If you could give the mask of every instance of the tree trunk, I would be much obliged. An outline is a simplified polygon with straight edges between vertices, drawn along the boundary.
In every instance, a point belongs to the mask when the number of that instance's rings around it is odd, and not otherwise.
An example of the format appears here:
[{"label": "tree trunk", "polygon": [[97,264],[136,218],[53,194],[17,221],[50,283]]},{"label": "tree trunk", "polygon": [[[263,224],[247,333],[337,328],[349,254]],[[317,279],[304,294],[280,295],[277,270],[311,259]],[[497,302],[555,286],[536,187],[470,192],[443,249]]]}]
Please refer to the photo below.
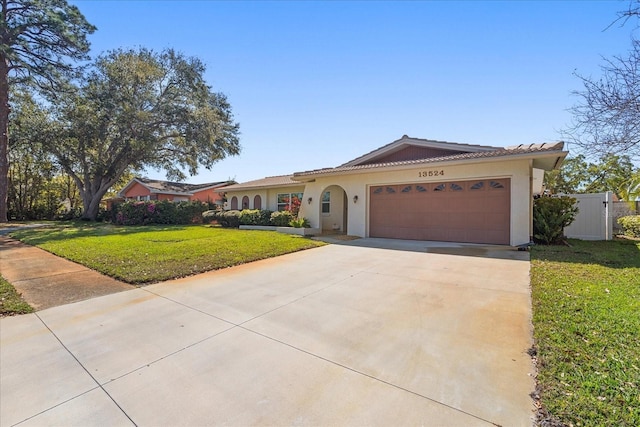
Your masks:
[{"label": "tree trunk", "polygon": [[5,56],[0,54],[0,223],[4,223],[8,221],[7,215],[8,207],[8,190],[9,186],[8,179],[9,166],[8,151],[8,130],[9,114],[10,110],[9,103],[8,68]]},{"label": "tree trunk", "polygon": [[85,220],[96,221],[99,210],[100,202],[102,196],[94,195],[87,195],[87,198],[83,197],[83,213],[81,218]]},{"label": "tree trunk", "polygon": [[[96,221],[99,212],[100,204],[102,198],[106,193],[110,187],[100,187],[95,194],[89,189],[85,188],[85,191],[81,191],[81,195],[83,203],[83,213],[81,219],[85,220]],[[90,183],[86,186],[89,187]]]}]

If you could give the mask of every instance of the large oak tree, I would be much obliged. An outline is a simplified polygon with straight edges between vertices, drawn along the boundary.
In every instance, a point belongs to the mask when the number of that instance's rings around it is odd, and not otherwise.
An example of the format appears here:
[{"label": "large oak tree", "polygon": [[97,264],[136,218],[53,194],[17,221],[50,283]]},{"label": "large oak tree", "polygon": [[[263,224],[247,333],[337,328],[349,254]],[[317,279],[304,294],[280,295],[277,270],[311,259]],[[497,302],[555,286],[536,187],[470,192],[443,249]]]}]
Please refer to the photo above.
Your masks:
[{"label": "large oak tree", "polygon": [[180,180],[197,173],[199,166],[210,168],[219,160],[239,153],[239,125],[234,121],[230,105],[224,95],[213,91],[204,80],[205,67],[199,59],[187,56],[170,49],[158,53],[145,49],[120,50],[108,52],[97,58],[77,85],[73,94],[66,95],[58,101],[52,117],[55,131],[50,135],[48,148],[62,168],[74,179],[79,189],[84,208],[83,219],[96,219],[100,201],[110,187],[126,173],[151,168],[165,170],[169,178]]},{"label": "large oak tree", "polygon": [[8,152],[9,136],[8,132],[9,112],[9,86],[15,84],[32,84],[51,91],[56,91],[59,78],[75,72],[73,65],[69,60],[85,60],[89,47],[86,36],[96,30],[88,23],[77,7],[69,5],[66,0],[0,0],[0,222],[7,222],[8,171],[9,167]]}]

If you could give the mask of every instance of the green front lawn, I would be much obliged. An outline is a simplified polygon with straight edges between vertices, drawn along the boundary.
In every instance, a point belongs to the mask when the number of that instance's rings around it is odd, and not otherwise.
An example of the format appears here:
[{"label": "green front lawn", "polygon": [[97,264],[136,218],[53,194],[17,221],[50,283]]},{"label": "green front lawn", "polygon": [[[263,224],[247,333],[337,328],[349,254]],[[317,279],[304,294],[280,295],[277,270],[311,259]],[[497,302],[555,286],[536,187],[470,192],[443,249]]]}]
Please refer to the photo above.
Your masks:
[{"label": "green front lawn", "polygon": [[543,407],[548,414],[565,425],[584,426],[640,426],[640,241],[618,240],[607,242],[593,242],[570,240],[571,246],[535,246],[532,251],[532,292],[534,335],[537,349],[539,390]]},{"label": "green front lawn", "polygon": [[323,245],[323,243],[300,237],[273,232],[230,229],[200,225],[178,226],[120,226],[75,222],[71,223],[60,223],[52,227],[15,231],[11,236],[31,245],[37,246],[50,252],[79,263],[128,283],[140,284],[161,281],[241,264]]},{"label": "green front lawn", "polygon": [[33,311],[32,307],[24,301],[20,295],[10,283],[0,276],[0,317],[29,313]]}]

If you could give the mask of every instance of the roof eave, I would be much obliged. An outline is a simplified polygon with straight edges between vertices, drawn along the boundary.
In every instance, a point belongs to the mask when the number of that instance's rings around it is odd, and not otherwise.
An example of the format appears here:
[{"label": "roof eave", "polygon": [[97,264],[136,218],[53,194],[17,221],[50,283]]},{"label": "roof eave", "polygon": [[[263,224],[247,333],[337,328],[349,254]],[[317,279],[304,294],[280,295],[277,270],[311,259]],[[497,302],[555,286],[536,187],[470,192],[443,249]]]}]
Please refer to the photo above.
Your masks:
[{"label": "roof eave", "polygon": [[274,184],[268,184],[264,185],[236,187],[236,188],[223,187],[215,191],[219,193],[238,191],[258,190],[261,189],[277,188],[286,187],[294,187],[299,186],[304,184],[301,182],[292,182],[294,183]]},{"label": "roof eave", "polygon": [[150,193],[153,194],[162,194],[178,196],[193,196],[193,192],[181,192],[169,191],[154,189],[150,189]]},{"label": "roof eave", "polygon": [[[293,179],[297,179],[302,180],[307,178],[311,178],[334,175],[349,175],[363,173],[369,173],[384,172],[390,170],[402,170],[413,169],[425,165],[447,165],[468,164],[486,162],[499,162],[523,159],[534,159],[534,167],[546,170],[551,170],[558,167],[569,152],[558,150],[539,152],[515,153],[501,156],[460,159],[444,159],[437,161],[430,161],[426,159],[422,162],[417,162],[409,164],[391,165],[372,165],[368,168],[348,169],[337,168],[307,173],[303,172],[294,174]],[[548,159],[547,163],[541,159]],[[551,168],[547,169],[552,164]]]}]

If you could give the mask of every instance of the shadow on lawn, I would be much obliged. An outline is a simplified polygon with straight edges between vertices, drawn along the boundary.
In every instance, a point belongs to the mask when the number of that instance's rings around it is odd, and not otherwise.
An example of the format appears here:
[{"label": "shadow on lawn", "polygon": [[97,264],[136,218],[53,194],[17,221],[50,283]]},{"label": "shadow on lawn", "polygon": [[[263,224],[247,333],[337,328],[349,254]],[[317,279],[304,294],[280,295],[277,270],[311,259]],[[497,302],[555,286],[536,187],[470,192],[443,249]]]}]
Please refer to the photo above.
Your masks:
[{"label": "shadow on lawn", "polygon": [[640,268],[640,241],[623,238],[616,238],[611,241],[586,241],[571,239],[569,241],[569,246],[549,246],[539,245],[532,248],[531,255],[531,260],[546,261],[553,261],[583,264],[597,264],[605,267],[614,268]]},{"label": "shadow on lawn", "polygon": [[175,231],[180,231],[184,230],[189,226],[181,225],[157,225],[135,226],[125,226],[102,223],[97,223],[74,221],[67,224],[59,224],[37,228],[25,229],[14,231],[8,234],[10,237],[31,245],[38,245],[50,242],[86,237],[107,236],[122,235],[122,236],[148,232]]}]

